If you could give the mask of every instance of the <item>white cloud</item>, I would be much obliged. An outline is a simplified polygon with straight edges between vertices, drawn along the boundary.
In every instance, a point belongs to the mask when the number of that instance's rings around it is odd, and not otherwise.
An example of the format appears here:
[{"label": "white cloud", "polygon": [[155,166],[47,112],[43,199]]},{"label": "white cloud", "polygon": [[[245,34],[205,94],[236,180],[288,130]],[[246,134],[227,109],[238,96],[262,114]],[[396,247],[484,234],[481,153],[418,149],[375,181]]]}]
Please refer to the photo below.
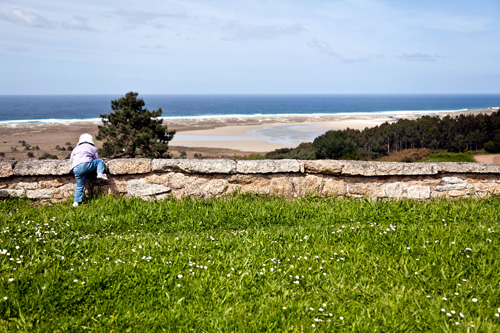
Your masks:
[{"label": "white cloud", "polygon": [[431,55],[423,53],[416,53],[406,54],[406,53],[398,56],[398,58],[399,58],[406,61],[419,62],[434,62],[438,60],[439,56]]},{"label": "white cloud", "polygon": [[287,24],[254,25],[243,24],[239,22],[230,22],[222,26],[230,36],[225,38],[227,40],[247,40],[252,39],[267,40],[282,36],[298,34],[307,30],[299,23]]},{"label": "white cloud", "polygon": [[187,14],[181,12],[179,13],[171,13],[153,12],[137,10],[133,10],[120,9],[108,13],[112,15],[117,16],[123,19],[128,23],[143,25],[148,25],[156,22],[156,27],[159,19],[169,18],[180,19],[184,19],[188,18]]},{"label": "white cloud", "polygon": [[53,28],[53,23],[47,19],[41,16],[28,12],[26,12],[20,9],[12,9],[9,13],[5,15],[5,14],[0,16],[4,20],[16,24],[30,27],[41,28]]},{"label": "white cloud", "polygon": [[83,17],[79,16],[75,16],[73,17],[67,21],[63,22],[62,25],[63,27],[68,29],[85,30],[91,31],[95,29],[90,28],[88,24],[87,25],[87,21],[88,20]]},{"label": "white cloud", "polygon": [[320,54],[332,57],[336,59],[341,62],[346,63],[365,62],[369,60],[369,57],[347,57],[335,51],[331,45],[327,42],[321,42],[316,39],[312,39],[308,44],[311,48],[316,49]]}]

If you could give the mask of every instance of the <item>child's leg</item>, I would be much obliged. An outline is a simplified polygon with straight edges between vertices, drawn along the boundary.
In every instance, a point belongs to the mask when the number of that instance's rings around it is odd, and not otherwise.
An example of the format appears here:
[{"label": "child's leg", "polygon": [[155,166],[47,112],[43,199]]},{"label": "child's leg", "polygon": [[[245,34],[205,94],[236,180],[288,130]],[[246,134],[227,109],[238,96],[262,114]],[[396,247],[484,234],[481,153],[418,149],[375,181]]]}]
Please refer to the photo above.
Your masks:
[{"label": "child's leg", "polygon": [[98,159],[92,162],[95,162],[97,166],[97,170],[96,170],[98,174],[100,173],[104,173],[105,171],[105,165],[103,160],[102,159]]},{"label": "child's leg", "polygon": [[83,199],[83,195],[85,182],[87,176],[87,172],[85,166],[82,164],[86,164],[84,163],[77,166],[73,169],[73,173],[74,173],[77,186],[76,187],[74,197],[74,202],[76,202],[81,203]]},{"label": "child's leg", "polygon": [[88,172],[90,172],[96,170],[97,173],[104,173],[105,169],[105,165],[103,160],[101,159],[96,159],[91,162],[87,162],[87,168]]}]

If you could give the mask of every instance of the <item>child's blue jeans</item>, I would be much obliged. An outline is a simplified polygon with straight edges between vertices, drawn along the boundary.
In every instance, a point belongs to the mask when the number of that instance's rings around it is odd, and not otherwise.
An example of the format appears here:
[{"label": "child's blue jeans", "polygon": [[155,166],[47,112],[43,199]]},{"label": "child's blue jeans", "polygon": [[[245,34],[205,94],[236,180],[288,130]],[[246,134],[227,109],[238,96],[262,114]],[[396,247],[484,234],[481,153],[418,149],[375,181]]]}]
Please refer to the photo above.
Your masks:
[{"label": "child's blue jeans", "polygon": [[83,195],[85,183],[86,178],[89,173],[97,169],[97,173],[104,173],[105,169],[104,163],[102,159],[96,159],[96,160],[79,164],[73,168],[73,172],[75,177],[77,186],[76,187],[74,197],[74,202],[81,203],[83,199]]}]

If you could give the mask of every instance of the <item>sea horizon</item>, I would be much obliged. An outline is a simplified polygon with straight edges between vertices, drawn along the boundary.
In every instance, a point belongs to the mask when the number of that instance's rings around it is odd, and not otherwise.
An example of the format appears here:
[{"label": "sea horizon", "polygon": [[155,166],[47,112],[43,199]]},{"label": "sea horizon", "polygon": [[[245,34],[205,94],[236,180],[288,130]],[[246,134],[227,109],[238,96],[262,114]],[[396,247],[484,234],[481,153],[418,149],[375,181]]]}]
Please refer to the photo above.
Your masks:
[{"label": "sea horizon", "polygon": [[[500,107],[500,94],[146,94],[138,96],[144,99],[146,108],[150,110],[162,109],[162,120],[175,119],[246,118],[255,117],[324,116],[387,116],[405,114],[431,114],[479,109],[491,109]],[[0,125],[93,122],[101,122],[99,115],[112,112],[110,101],[123,96],[106,94],[36,95],[0,95]]]}]

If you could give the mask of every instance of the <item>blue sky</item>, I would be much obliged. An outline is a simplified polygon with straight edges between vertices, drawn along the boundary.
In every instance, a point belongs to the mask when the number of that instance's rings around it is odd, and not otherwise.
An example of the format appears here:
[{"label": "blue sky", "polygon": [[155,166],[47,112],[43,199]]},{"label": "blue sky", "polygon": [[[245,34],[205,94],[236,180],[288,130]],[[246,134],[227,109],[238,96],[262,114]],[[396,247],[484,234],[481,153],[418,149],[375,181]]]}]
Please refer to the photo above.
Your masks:
[{"label": "blue sky", "polygon": [[0,8],[0,94],[122,94],[134,90],[142,94],[291,93],[500,93],[500,0],[494,0],[286,0],[215,0],[211,1],[183,0],[104,1],[100,0],[1,0]]}]

